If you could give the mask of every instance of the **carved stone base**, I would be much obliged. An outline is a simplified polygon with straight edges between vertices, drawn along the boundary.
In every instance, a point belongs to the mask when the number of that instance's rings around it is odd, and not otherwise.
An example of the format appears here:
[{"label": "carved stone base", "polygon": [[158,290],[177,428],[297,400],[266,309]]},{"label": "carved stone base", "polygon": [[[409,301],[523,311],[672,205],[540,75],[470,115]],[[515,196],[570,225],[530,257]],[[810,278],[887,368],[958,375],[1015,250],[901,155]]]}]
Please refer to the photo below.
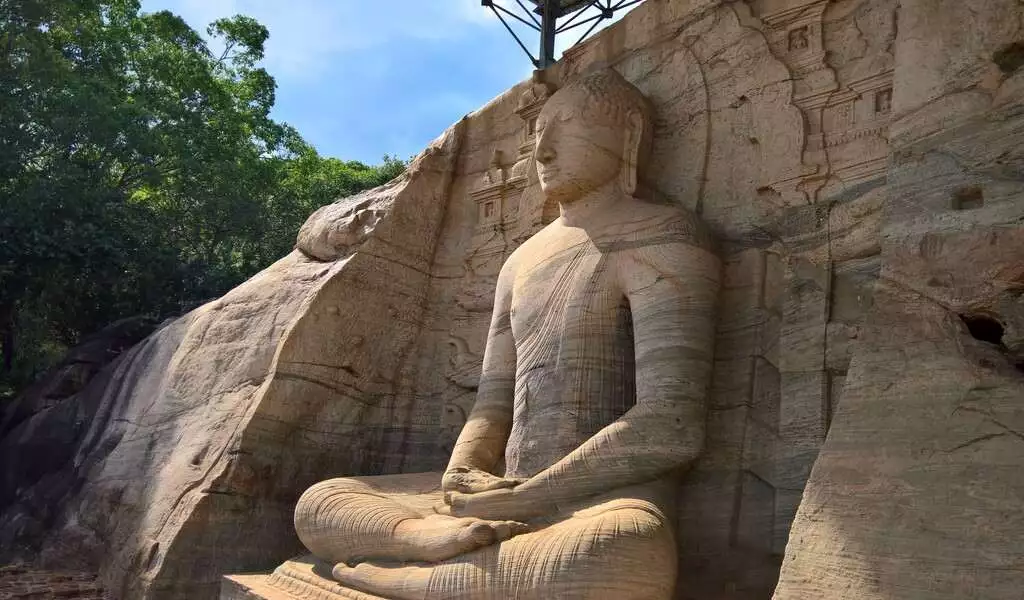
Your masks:
[{"label": "carved stone base", "polygon": [[269,574],[231,575],[223,577],[220,600],[387,600],[387,599],[345,588],[330,577],[331,567],[309,554],[286,562]]}]

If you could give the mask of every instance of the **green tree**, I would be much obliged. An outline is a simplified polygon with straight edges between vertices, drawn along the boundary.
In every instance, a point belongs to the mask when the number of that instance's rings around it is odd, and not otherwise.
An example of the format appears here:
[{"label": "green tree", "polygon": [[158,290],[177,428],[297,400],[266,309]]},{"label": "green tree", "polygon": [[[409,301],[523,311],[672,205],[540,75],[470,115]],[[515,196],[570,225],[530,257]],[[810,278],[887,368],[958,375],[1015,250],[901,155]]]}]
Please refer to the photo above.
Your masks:
[{"label": "green tree", "polygon": [[137,0],[0,0],[0,373],[0,396],[22,386],[61,351],[84,335],[122,317],[141,313],[167,315],[226,291],[289,250],[298,227],[313,209],[336,198],[382,183],[404,170],[405,164],[387,156],[380,168],[319,156],[294,129],[271,119],[276,83],[259,64],[269,32],[258,22],[244,15],[216,21],[206,31],[222,50],[214,54],[203,37],[170,12],[142,14]]}]

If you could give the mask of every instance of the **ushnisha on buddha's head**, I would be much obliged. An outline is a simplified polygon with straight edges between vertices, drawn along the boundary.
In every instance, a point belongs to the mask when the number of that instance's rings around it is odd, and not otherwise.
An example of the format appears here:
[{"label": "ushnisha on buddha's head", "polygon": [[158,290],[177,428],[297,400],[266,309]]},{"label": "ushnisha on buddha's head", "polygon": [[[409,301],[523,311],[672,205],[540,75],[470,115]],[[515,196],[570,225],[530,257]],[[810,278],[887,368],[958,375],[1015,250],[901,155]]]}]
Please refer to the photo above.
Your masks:
[{"label": "ushnisha on buddha's head", "polygon": [[543,108],[537,122],[538,132],[535,151],[535,159],[542,189],[549,200],[569,204],[594,193],[614,193],[632,196],[637,188],[638,170],[649,152],[651,134],[652,108],[641,92],[611,68],[604,68],[581,76],[556,92]]}]

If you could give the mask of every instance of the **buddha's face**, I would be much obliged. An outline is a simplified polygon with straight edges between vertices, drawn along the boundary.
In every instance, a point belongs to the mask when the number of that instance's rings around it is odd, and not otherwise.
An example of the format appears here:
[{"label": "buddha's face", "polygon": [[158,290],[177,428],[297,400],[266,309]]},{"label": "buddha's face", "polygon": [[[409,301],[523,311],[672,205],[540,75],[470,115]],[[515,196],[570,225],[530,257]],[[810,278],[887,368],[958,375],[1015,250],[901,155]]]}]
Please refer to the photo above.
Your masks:
[{"label": "buddha's face", "polygon": [[612,123],[610,119],[586,119],[580,112],[582,103],[574,101],[574,94],[556,94],[545,106],[538,118],[535,157],[541,187],[548,199],[564,204],[571,203],[619,178],[623,169],[626,132],[622,125]]}]

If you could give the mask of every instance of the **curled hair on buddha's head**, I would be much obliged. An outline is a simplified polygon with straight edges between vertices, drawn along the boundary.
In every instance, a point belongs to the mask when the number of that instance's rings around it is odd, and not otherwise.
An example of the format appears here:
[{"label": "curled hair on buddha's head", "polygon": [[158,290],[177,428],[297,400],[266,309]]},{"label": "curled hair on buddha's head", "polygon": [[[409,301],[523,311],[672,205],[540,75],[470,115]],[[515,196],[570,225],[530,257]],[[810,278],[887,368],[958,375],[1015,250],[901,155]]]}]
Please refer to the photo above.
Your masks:
[{"label": "curled hair on buddha's head", "polygon": [[622,127],[627,134],[623,155],[625,163],[622,176],[623,191],[631,195],[637,191],[639,172],[646,163],[649,155],[653,133],[653,107],[640,91],[613,69],[604,67],[583,74],[565,85],[555,95],[569,101],[579,109],[579,117],[582,122],[593,125]]}]

